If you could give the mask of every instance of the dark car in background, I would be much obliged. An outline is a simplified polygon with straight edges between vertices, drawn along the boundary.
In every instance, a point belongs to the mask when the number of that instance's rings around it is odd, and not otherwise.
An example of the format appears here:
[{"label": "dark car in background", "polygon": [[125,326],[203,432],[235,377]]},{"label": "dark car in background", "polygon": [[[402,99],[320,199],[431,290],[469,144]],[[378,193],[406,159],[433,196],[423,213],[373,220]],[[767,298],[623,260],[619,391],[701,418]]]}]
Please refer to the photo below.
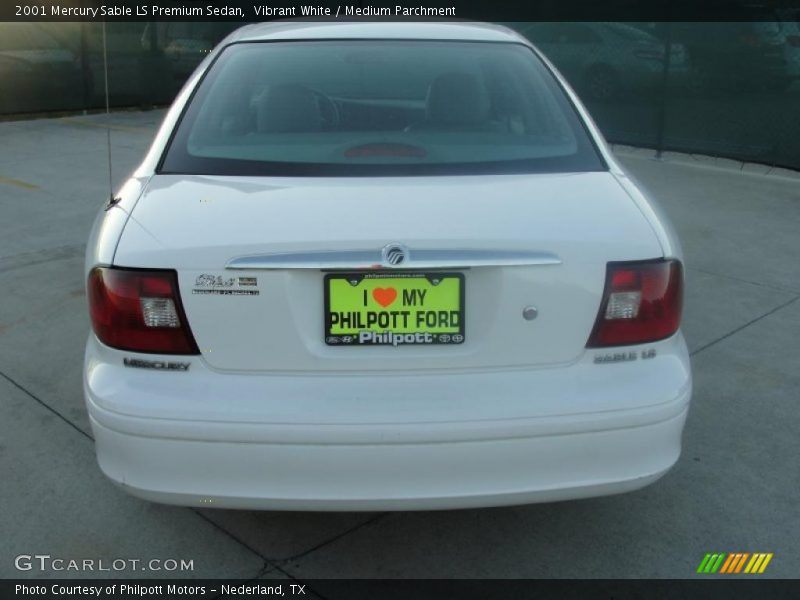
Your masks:
[{"label": "dark car in background", "polygon": [[0,113],[20,113],[78,108],[84,100],[84,85],[80,60],[76,51],[38,23],[0,23]]},{"label": "dark car in background", "polygon": [[141,47],[145,52],[152,52],[155,47],[158,52],[163,54],[168,69],[172,77],[180,87],[206,55],[231,31],[236,28],[237,23],[213,22],[160,22],[147,24],[141,36]]},{"label": "dark car in background", "polygon": [[[581,96],[589,100],[607,101],[619,98],[622,94],[653,89],[662,81],[666,51],[665,43],[646,31],[628,24],[613,22],[584,23],[562,22],[543,22],[539,23],[518,23],[512,25],[539,48],[557,67],[566,77]],[[687,55],[682,44],[673,44],[670,59],[671,76],[678,76],[686,72],[688,65]]]},{"label": "dark car in background", "polygon": [[784,53],[788,78],[795,81],[800,79],[800,10],[784,10],[780,11],[775,11],[779,19],[779,25],[785,38]]},{"label": "dark car in background", "polygon": [[105,32],[101,23],[0,22],[0,114],[13,114],[103,108],[106,102],[106,86],[111,107],[132,106],[143,107],[170,103],[191,73],[216,43],[236,27],[238,23],[178,22],[143,23],[138,21],[106,23]]},{"label": "dark car in background", "polygon": [[652,23],[643,25],[656,36],[663,40],[668,38],[674,43],[685,47],[690,57],[689,89],[698,92],[716,91],[725,92],[738,91],[782,91],[789,87],[799,74],[800,64],[795,66],[792,59],[794,45],[800,46],[800,38],[796,39],[790,22],[781,22],[776,14],[770,11],[751,11],[739,16],[747,21],[708,23],[682,22],[670,23]]},{"label": "dark car in background", "polygon": [[[219,40],[236,27],[237,23],[169,22],[144,23],[137,22],[123,23],[115,22],[108,25],[107,45],[108,79],[111,106],[150,106],[170,103],[191,73]],[[102,30],[98,27],[91,27],[86,30],[88,60],[91,80],[96,82],[93,88],[92,102],[96,108],[104,104],[104,63]]]}]

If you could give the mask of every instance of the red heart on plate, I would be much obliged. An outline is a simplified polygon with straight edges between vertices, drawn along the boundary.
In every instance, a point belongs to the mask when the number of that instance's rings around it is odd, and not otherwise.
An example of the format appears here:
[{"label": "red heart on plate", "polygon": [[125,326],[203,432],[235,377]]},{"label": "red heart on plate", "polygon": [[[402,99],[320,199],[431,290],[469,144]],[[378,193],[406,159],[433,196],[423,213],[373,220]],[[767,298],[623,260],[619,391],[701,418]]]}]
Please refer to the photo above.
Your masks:
[{"label": "red heart on plate", "polygon": [[381,306],[386,307],[392,304],[395,300],[397,296],[397,292],[395,288],[375,288],[372,293],[373,297]]}]

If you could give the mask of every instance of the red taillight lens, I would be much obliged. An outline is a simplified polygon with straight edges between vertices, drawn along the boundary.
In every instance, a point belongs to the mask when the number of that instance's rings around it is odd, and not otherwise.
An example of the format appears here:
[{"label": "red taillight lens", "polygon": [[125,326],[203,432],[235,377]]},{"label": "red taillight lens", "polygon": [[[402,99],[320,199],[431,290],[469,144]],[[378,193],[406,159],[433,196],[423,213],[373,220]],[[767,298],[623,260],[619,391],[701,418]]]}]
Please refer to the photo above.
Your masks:
[{"label": "red taillight lens", "polygon": [[682,266],[678,260],[660,260],[640,262],[617,262],[608,264],[605,289],[598,316],[586,347],[600,347],[637,344],[656,341],[673,335],[679,328],[682,309],[683,281]]},{"label": "red taillight lens", "polygon": [[190,330],[180,301],[176,273],[170,270],[130,270],[98,267],[91,271],[88,281],[88,295],[91,321],[95,333],[101,342],[114,348],[139,352],[166,354],[200,354]]}]

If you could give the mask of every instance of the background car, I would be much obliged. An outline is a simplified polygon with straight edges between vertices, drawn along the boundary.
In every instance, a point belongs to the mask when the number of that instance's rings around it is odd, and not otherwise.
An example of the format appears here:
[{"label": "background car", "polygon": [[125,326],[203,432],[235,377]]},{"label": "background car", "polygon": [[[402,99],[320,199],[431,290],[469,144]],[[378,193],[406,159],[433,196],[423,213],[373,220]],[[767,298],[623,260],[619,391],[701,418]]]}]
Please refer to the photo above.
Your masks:
[{"label": "background car", "polygon": [[800,10],[797,11],[787,10],[785,11],[775,11],[779,19],[779,25],[785,40],[784,51],[788,77],[796,82],[800,77]]},{"label": "background car", "polygon": [[[620,94],[651,90],[661,82],[663,77],[665,54],[665,43],[647,32],[625,23],[592,23],[544,22],[542,23],[516,24],[516,28],[547,55],[582,96],[589,100],[606,101],[618,98]],[[687,55],[683,44],[673,44],[669,63],[671,78],[680,77],[686,72],[688,65]]]},{"label": "background car", "polygon": [[43,110],[62,110],[82,106],[86,92],[80,60],[77,52],[40,25],[35,23],[0,23],[0,113],[25,112],[35,112]]},{"label": "background car", "polygon": [[163,53],[170,73],[178,89],[206,56],[237,24],[222,22],[154,22],[146,25],[141,35],[141,48],[148,53]]},{"label": "background car", "polygon": [[[782,25],[775,12],[770,9],[753,7],[739,9],[737,21],[709,23],[679,22],[669,24],[669,39],[685,47],[690,58],[690,71],[687,81],[689,91],[702,92],[782,91],[790,86],[794,77],[789,59],[795,41],[787,42],[787,26]],[[661,39],[667,39],[667,23],[652,23],[645,26]]]}]

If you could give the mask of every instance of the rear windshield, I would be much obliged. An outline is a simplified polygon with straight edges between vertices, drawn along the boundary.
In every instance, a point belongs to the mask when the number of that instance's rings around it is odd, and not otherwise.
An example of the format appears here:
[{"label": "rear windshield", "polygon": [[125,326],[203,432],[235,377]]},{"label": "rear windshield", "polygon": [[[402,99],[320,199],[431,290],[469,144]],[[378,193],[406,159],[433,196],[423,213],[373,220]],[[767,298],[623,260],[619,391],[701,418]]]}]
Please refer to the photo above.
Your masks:
[{"label": "rear windshield", "polygon": [[159,173],[237,175],[294,175],[313,176],[518,173],[599,171],[606,168],[568,99],[545,67],[529,48],[513,43],[370,41],[312,41],[236,43],[226,48],[210,68],[191,101],[166,152]]}]

